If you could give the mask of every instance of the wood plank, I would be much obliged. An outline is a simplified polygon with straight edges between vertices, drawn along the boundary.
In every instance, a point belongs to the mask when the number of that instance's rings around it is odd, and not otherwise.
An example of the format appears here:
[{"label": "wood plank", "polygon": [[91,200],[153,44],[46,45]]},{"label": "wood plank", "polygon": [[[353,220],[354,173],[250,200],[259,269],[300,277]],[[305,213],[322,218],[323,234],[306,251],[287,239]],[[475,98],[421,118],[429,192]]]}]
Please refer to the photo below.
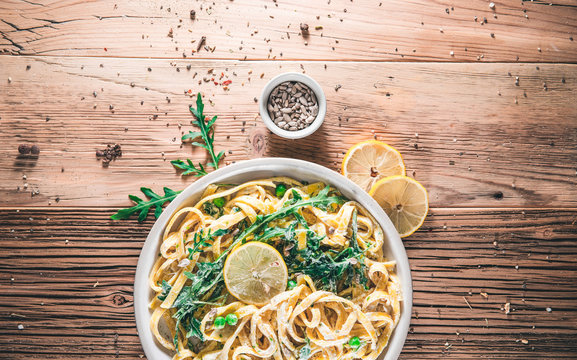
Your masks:
[{"label": "wood plank", "polygon": [[[448,1],[404,0],[375,1],[369,0],[339,0],[317,1],[287,0],[279,1],[256,0],[232,2],[228,0],[193,2],[184,1],[156,2],[129,1],[119,2],[112,0],[89,2],[75,0],[39,1],[4,0],[0,5],[0,49],[12,54],[179,58],[188,57],[223,59],[339,59],[399,61],[536,62],[577,62],[577,7],[574,0],[536,1],[501,0],[492,11],[487,0]],[[195,55],[201,36],[207,36],[206,44],[211,50],[202,49]],[[300,35],[300,23],[309,24],[309,34],[305,37]],[[196,20],[190,20],[190,10],[196,10]]]},{"label": "wood plank", "polygon": [[[574,340],[577,335],[577,258],[577,209],[433,209],[423,228],[404,241],[413,269],[414,309],[411,330],[401,359],[437,359],[443,356],[459,359],[540,359],[547,358],[572,359],[577,350]],[[39,359],[43,358],[78,359],[88,356],[95,359],[138,359],[142,352],[136,332],[132,308],[132,287],[137,256],[153,220],[141,224],[131,221],[113,222],[107,219],[112,209],[56,208],[25,209],[0,209],[0,318],[0,353],[11,359]],[[507,314],[501,309],[509,301],[512,313]],[[19,323],[25,327],[18,331]]]},{"label": "wood plank", "polygon": [[[0,206],[128,206],[127,195],[142,186],[183,188],[195,179],[179,177],[168,160],[190,157],[196,161],[205,161],[205,152],[180,143],[181,134],[191,129],[188,107],[194,100],[183,93],[201,91],[206,95],[207,113],[218,114],[215,148],[226,151],[224,164],[261,156],[297,157],[338,170],[344,153],[351,145],[374,136],[400,149],[410,174],[429,189],[431,205],[435,207],[484,206],[577,207],[577,102],[577,65],[400,63],[349,63],[296,62],[180,61],[133,59],[18,57],[2,57],[0,71],[0,182]],[[258,115],[258,105],[254,102],[267,80],[280,73],[291,70],[304,71],[322,84],[328,99],[328,112],[324,125],[311,137],[296,141],[284,140],[268,132]],[[95,150],[104,148],[109,142],[122,144],[123,157],[104,169],[95,157]],[[17,149],[20,143],[37,143],[42,151],[37,159],[19,157]],[[232,81],[228,91],[212,83],[212,78]],[[333,87],[343,85],[337,92]]]}]

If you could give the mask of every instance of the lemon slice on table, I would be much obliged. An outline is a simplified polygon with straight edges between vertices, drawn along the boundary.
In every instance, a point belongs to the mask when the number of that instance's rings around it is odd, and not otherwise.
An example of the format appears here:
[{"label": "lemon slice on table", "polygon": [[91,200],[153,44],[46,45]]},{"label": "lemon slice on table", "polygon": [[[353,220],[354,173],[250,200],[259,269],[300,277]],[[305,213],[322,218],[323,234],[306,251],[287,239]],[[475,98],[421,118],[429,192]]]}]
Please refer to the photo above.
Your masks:
[{"label": "lemon slice on table", "polygon": [[405,167],[401,155],[397,150],[383,142],[375,140],[369,140],[357,144],[351,147],[347,152],[342,163],[342,174],[354,182],[368,192],[377,181],[388,176],[399,175],[405,175]]},{"label": "lemon slice on table", "polygon": [[423,223],[428,212],[428,197],[426,189],[418,182],[410,177],[402,176],[391,176],[380,180],[375,183],[368,193],[375,199],[388,215],[402,238],[410,235],[416,231]]},{"label": "lemon slice on table", "polygon": [[267,244],[259,242],[249,242],[239,247],[232,252],[225,261],[223,273],[225,284],[230,294],[245,303],[256,305],[264,305],[273,297],[286,290],[287,285],[288,273],[286,265],[280,253],[273,247]]}]

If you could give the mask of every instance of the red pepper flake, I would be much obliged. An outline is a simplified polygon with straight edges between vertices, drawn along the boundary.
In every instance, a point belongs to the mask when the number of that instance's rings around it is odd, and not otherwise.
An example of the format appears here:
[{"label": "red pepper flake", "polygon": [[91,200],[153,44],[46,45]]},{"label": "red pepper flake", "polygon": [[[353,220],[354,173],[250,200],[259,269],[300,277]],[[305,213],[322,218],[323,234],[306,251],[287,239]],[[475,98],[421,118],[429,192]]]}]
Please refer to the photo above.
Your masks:
[{"label": "red pepper flake", "polygon": [[224,86],[230,85],[232,82],[232,80],[227,80],[222,83]]},{"label": "red pepper flake", "polygon": [[217,86],[220,84],[216,81],[214,81],[214,85]]},{"label": "red pepper flake", "polygon": [[192,93],[192,90],[190,89],[189,88],[187,92],[190,94]]},{"label": "red pepper flake", "polygon": [[107,48],[105,46],[104,51],[107,51]]}]

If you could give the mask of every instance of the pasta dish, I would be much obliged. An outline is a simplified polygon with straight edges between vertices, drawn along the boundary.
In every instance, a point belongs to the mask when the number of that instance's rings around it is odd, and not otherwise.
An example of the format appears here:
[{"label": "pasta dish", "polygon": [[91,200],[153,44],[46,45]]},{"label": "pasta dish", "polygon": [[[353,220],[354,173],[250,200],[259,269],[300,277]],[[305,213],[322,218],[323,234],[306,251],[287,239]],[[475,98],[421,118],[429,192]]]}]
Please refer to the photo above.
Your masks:
[{"label": "pasta dish", "polygon": [[150,305],[152,313],[150,324],[152,332],[159,343],[173,354],[173,360],[275,359],[280,360],[331,359],[376,359],[386,347],[400,316],[401,293],[394,262],[385,260],[382,250],[385,235],[376,220],[359,204],[346,198],[336,189],[323,183],[305,183],[284,176],[239,184],[210,184],[195,205],[181,209],[172,216],[162,238],[158,257],[150,273],[149,284],[155,295]]}]

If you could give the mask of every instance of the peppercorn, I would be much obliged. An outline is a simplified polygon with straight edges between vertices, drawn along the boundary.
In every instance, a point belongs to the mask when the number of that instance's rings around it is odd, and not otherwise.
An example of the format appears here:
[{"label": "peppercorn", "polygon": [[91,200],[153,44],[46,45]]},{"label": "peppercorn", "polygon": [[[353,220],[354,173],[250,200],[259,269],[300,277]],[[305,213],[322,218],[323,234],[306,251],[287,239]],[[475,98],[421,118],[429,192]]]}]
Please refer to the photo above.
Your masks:
[{"label": "peppercorn", "polygon": [[32,145],[30,149],[31,153],[35,155],[38,155],[40,151],[38,146],[36,145]]},{"label": "peppercorn", "polygon": [[309,27],[308,24],[304,23],[301,23],[300,26],[300,30],[304,33],[308,32],[309,31]]},{"label": "peppercorn", "polygon": [[20,144],[18,148],[19,153],[24,155],[25,154],[29,154],[31,150],[31,149],[30,145],[24,144]]}]

